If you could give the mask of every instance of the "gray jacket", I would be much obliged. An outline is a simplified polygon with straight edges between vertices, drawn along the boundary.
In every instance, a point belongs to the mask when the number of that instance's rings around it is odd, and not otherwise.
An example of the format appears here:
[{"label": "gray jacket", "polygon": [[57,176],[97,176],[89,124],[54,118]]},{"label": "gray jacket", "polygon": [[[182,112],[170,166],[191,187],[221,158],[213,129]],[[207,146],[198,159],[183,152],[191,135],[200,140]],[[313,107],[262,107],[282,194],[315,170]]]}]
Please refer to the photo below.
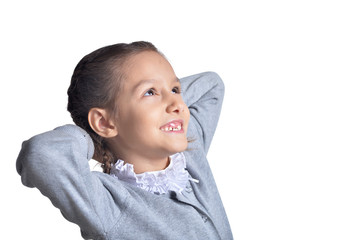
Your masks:
[{"label": "gray jacket", "polygon": [[37,135],[24,142],[16,163],[17,170],[21,177],[22,182],[25,186],[38,188],[43,195],[47,196],[55,207],[59,208],[66,219],[78,225],[81,229],[82,236],[87,239],[216,239],[233,239],[229,223],[206,157],[218,120],[221,109],[224,91],[224,85],[217,74],[210,72],[206,72],[181,79],[184,100],[191,112],[191,117],[188,129],[188,136],[196,140],[189,144],[189,150],[184,152],[187,162],[187,169],[192,177],[199,180],[199,183],[190,182],[188,187],[182,193],[172,192],[161,195],[150,193],[103,173],[90,171],[88,160],[92,158],[94,151],[93,142],[87,133],[82,129],[74,125],[65,125],[54,130]]}]

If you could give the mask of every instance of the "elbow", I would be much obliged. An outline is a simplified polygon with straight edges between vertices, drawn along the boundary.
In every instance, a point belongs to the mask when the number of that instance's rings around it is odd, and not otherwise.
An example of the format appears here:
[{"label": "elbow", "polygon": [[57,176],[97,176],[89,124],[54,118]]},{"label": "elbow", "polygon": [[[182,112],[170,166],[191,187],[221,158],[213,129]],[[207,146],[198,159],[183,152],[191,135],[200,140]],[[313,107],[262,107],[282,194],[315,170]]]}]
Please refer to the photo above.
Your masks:
[{"label": "elbow", "polygon": [[41,142],[41,139],[40,139],[35,136],[26,141],[23,142],[18,156],[16,162],[16,169],[19,175],[21,175],[23,174],[24,166],[27,162],[30,156],[33,154],[34,150],[35,149],[39,148],[37,147],[43,145]]},{"label": "elbow", "polygon": [[204,73],[207,78],[211,83],[213,85],[212,89],[216,94],[216,99],[219,100],[223,101],[224,96],[225,92],[225,85],[222,79],[216,72],[209,71]]},{"label": "elbow", "polygon": [[16,169],[17,173],[21,176],[21,180],[24,185],[30,187],[34,187],[34,183],[33,185],[31,176],[34,169],[36,169],[36,164],[33,163],[39,159],[39,158],[35,157],[35,158],[32,156],[34,152],[34,145],[31,139],[28,140],[23,142],[22,146],[16,161]]},{"label": "elbow", "polygon": [[223,92],[224,92],[225,88],[225,87],[224,83],[222,79],[219,75],[218,73],[210,71],[202,73],[207,77],[207,78],[211,80],[214,86],[219,89]]}]

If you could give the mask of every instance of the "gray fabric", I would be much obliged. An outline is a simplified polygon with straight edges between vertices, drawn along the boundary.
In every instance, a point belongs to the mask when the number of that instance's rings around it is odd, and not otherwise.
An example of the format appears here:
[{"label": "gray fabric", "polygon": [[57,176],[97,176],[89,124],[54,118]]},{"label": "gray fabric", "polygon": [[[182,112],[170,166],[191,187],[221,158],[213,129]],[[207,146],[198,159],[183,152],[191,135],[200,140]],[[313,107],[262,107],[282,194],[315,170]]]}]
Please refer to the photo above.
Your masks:
[{"label": "gray fabric", "polygon": [[59,208],[66,219],[78,225],[81,229],[82,236],[87,239],[233,239],[227,217],[206,157],[218,120],[221,109],[224,91],[224,85],[217,74],[210,72],[206,72],[181,79],[183,97],[191,113],[191,117],[188,130],[188,136],[196,140],[189,144],[189,149],[184,153],[187,161],[187,168],[192,177],[201,181],[197,183],[190,182],[183,194],[172,192],[162,195],[153,194],[119,180],[103,173],[90,171],[88,160],[93,157],[94,148],[91,138],[84,130],[74,125],[67,125],[59,127],[54,130],[37,135],[24,142],[16,163],[16,168],[21,177],[22,182],[25,186],[38,188],[43,195],[47,196],[55,207]]}]

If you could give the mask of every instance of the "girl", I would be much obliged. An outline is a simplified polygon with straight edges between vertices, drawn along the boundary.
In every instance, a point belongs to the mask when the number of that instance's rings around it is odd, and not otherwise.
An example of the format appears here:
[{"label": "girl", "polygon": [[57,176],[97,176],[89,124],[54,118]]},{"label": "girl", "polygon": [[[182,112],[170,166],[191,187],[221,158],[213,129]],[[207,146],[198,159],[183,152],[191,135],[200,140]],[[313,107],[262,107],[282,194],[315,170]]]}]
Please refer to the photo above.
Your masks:
[{"label": "girl", "polygon": [[[38,188],[42,194],[48,197],[55,207],[59,208],[66,219],[79,225],[83,239],[232,239],[231,230],[206,157],[217,123],[220,112],[224,89],[221,79],[214,73],[209,72],[178,79],[166,58],[150,42],[135,42],[130,44],[116,44],[99,49],[84,57],[75,68],[68,92],[68,109],[76,125],[66,125],[36,136],[23,143],[17,162],[17,170],[25,186]],[[91,171],[87,161],[92,158],[101,161],[104,173]],[[188,136],[193,139],[189,144]]]}]

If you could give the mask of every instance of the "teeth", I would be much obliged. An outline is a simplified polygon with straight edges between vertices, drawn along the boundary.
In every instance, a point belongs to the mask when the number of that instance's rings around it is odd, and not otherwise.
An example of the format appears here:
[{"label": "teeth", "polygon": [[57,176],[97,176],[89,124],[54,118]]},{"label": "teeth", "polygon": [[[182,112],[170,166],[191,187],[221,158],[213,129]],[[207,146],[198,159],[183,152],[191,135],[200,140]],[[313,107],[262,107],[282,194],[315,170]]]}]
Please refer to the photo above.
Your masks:
[{"label": "teeth", "polygon": [[161,129],[161,130],[166,131],[178,131],[182,129],[183,128],[179,125],[176,127],[166,127]]}]

